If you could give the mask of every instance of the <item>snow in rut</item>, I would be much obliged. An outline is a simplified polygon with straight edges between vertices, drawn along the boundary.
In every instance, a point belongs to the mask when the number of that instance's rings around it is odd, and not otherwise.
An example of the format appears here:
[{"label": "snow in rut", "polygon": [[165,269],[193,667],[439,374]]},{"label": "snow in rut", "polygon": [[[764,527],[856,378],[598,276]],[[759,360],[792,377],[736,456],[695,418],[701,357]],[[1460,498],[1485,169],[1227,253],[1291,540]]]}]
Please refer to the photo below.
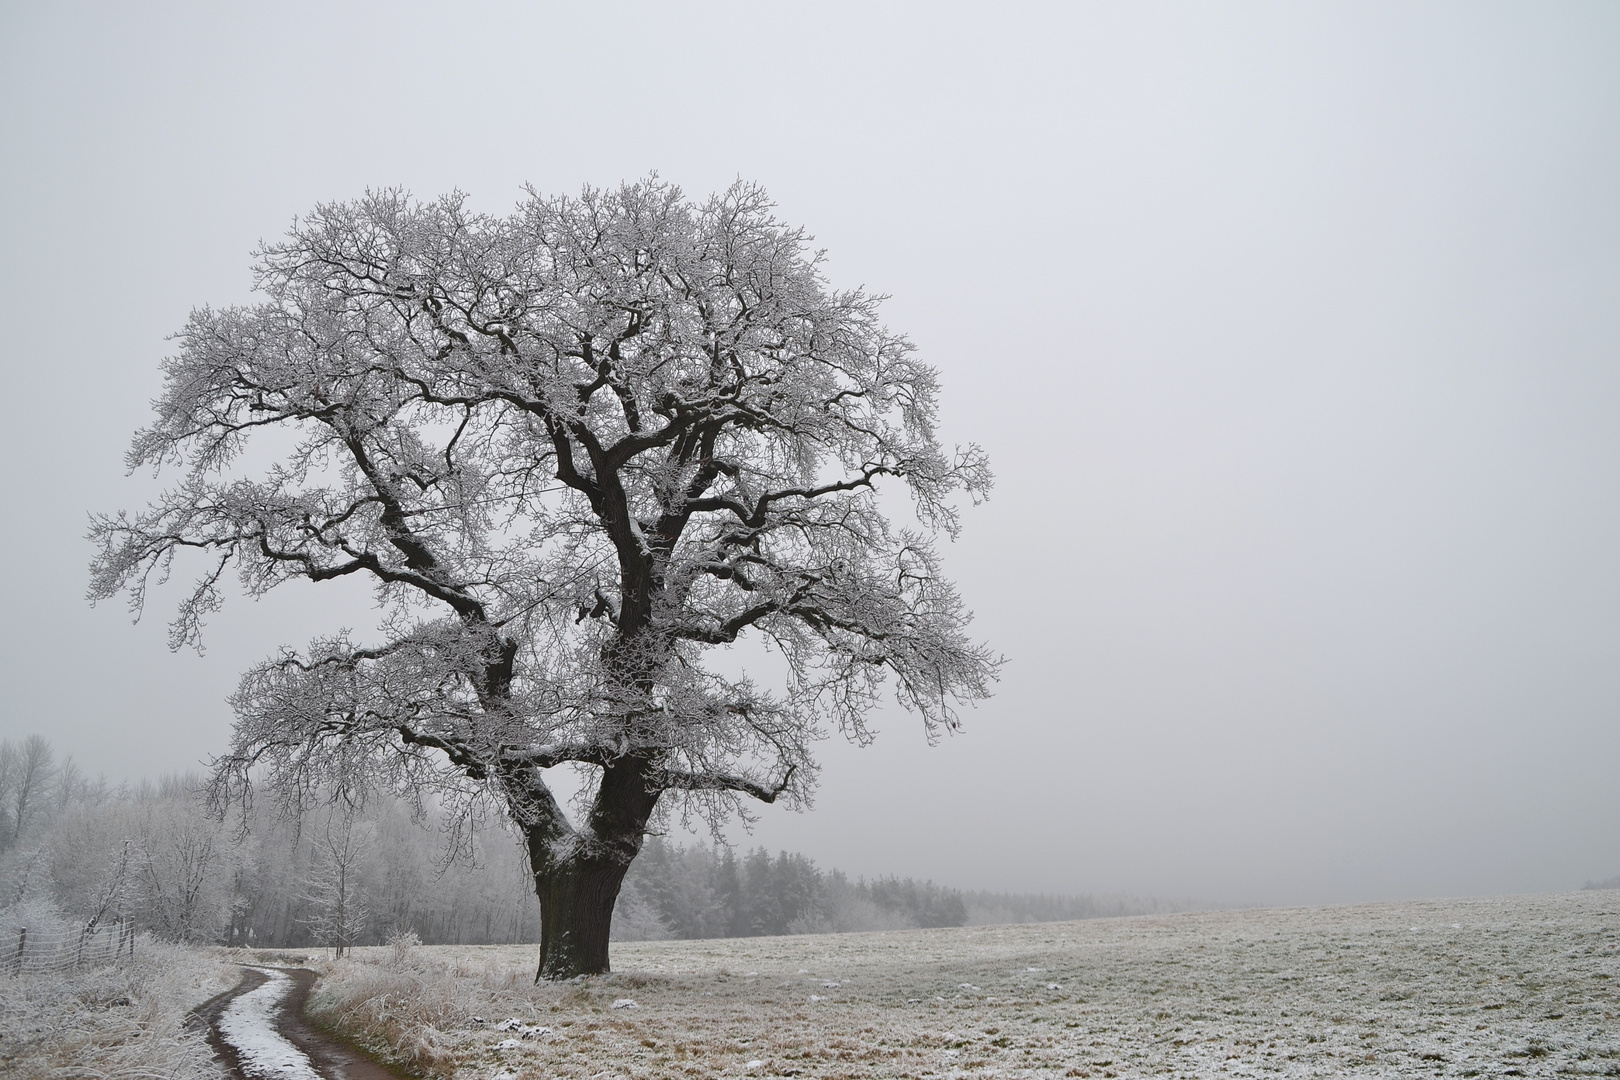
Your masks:
[{"label": "snow in rut", "polygon": [[242,1070],[250,1078],[276,1078],[280,1080],[323,1080],[306,1054],[275,1030],[274,1019],[293,984],[287,975],[274,969],[254,968],[267,976],[269,981],[231,1001],[220,1017],[218,1027],[222,1036],[238,1053]]}]

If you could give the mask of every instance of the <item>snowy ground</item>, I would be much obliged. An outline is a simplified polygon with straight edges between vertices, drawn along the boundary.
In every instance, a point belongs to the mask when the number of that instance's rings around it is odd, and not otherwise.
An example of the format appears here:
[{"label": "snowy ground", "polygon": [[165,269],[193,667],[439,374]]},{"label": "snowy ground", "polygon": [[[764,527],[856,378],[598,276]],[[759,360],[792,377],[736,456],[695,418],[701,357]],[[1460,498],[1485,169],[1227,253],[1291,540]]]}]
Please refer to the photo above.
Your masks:
[{"label": "snowy ground", "polygon": [[292,987],[292,981],[287,975],[274,969],[259,968],[268,979],[263,984],[232,999],[221,1014],[218,1025],[221,1036],[236,1050],[242,1071],[251,1078],[294,1080],[322,1080],[306,1054],[281,1035],[274,1026],[274,1020]]},{"label": "snowy ground", "polygon": [[421,1070],[464,1078],[775,1076],[793,1077],[1130,1076],[1620,1076],[1620,891],[1593,891],[1567,895],[1159,916],[1054,924],[784,938],[616,945],[613,976],[569,985],[530,987],[535,951],[529,947],[362,950],[359,960],[329,964],[315,1006]]}]

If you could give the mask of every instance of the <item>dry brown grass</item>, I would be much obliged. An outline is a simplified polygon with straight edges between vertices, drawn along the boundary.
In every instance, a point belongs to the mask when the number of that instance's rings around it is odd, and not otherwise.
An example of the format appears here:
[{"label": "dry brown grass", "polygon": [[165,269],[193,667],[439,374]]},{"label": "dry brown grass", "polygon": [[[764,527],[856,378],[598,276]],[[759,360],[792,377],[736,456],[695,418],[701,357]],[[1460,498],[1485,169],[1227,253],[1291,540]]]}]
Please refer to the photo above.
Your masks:
[{"label": "dry brown grass", "polygon": [[[533,947],[422,947],[401,955],[384,947],[326,964],[313,1007],[373,1048],[428,1074],[460,1080],[586,1078],[1080,1076],[1373,1076],[1620,1075],[1620,893],[1589,892],[1570,895],[1162,916],[1056,924],[721,941],[632,943],[614,947],[616,974],[562,985],[532,986]],[[549,1030],[524,1039],[495,1025],[510,1018]]]}]

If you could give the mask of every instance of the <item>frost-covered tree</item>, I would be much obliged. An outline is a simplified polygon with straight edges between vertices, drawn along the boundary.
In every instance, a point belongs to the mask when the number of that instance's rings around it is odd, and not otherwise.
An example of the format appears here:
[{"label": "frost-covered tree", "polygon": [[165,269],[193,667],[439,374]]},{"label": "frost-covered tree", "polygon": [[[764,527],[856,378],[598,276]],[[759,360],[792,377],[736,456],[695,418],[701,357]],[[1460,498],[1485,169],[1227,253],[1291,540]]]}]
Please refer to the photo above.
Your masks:
[{"label": "frost-covered tree", "polygon": [[303,899],[312,904],[308,922],[318,943],[333,948],[335,956],[342,957],[365,930],[370,914],[361,880],[363,866],[373,842],[375,830],[370,823],[356,823],[353,807],[345,807],[329,815],[323,832],[314,838],[311,873]]},{"label": "frost-covered tree", "polygon": [[53,749],[48,741],[36,733],[13,745],[9,740],[0,741],[0,852],[20,842],[28,828],[48,803],[48,794],[58,774]]},{"label": "frost-covered tree", "polygon": [[147,798],[139,808],[134,831],[139,879],[145,899],[144,910],[151,928],[170,940],[188,942],[215,940],[227,916],[227,883],[233,853],[217,822],[210,820],[196,798],[196,786],[178,778],[163,786],[171,788],[157,798]]},{"label": "frost-covered tree", "polygon": [[[613,898],[650,825],[674,806],[718,821],[753,800],[802,804],[814,782],[811,742],[828,726],[865,741],[867,713],[890,691],[932,734],[955,727],[960,705],[986,696],[997,660],[964,634],[968,615],[940,568],[929,537],[957,530],[954,495],[983,496],[992,477],[976,445],[946,453],[936,439],[937,375],[879,321],[879,296],[830,289],[803,231],[780,223],[763,191],[744,183],[698,204],[657,178],[576,198],[529,195],[509,217],[472,214],[459,194],[424,204],[393,191],[319,208],[256,256],[257,306],[193,312],[169,361],[155,424],[136,435],[129,466],[182,469],[181,481],[144,512],[96,520],[92,599],[127,591],[138,612],[151,579],[188,551],[205,560],[172,625],[173,646],[194,645],[230,571],[256,596],[290,580],[370,579],[385,615],[375,642],[335,634],[272,658],[243,677],[232,751],[218,763],[218,790],[239,795],[253,778],[292,801],[369,782],[495,799],[521,828],[542,911],[541,976],[606,971]],[[751,638],[779,655],[781,676],[766,684],[705,663],[705,652]],[[567,764],[588,772],[589,784],[573,817],[556,800],[546,771]],[[909,493],[917,528],[891,527],[875,490],[885,482]]]}]

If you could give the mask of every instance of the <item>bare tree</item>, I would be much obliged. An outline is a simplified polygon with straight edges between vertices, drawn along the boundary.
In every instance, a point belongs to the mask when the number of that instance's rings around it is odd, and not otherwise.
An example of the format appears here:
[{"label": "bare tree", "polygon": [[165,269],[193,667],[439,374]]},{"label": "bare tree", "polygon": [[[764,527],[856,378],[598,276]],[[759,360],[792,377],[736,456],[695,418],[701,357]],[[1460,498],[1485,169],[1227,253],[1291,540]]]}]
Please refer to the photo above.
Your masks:
[{"label": "bare tree", "polygon": [[[394,191],[319,208],[256,257],[259,306],[193,312],[167,369],[156,422],[135,437],[130,467],[183,466],[183,480],[147,511],[96,520],[92,600],[126,591],[138,613],[150,581],[188,551],[206,560],[170,629],[173,647],[194,645],[232,567],[255,596],[286,581],[368,576],[385,611],[383,640],[362,645],[339,633],[250,670],[235,697],[235,742],[214,777],[222,795],[245,793],[252,769],[292,805],[369,782],[498,801],[522,830],[542,913],[541,976],[606,971],[613,900],[650,824],[674,806],[718,822],[753,800],[802,804],[815,780],[810,745],[828,725],[865,742],[867,713],[890,692],[934,734],[957,727],[957,707],[986,696],[998,661],[964,634],[969,615],[941,571],[929,536],[958,529],[953,493],[982,497],[992,477],[976,445],[945,453],[935,436],[937,375],[878,320],[879,296],[829,290],[803,231],[779,223],[764,192],[744,183],[697,205],[657,178],[575,199],[531,195],[507,218],[472,214],[458,195],[421,205]],[[781,658],[770,687],[703,664],[706,651],[750,638]],[[299,442],[261,476],[245,476],[240,454],[258,431],[292,432]],[[568,764],[591,775],[576,819],[557,803],[545,771]],[[896,529],[879,508],[878,484],[908,492],[918,528]]]},{"label": "bare tree", "polygon": [[0,743],[0,800],[3,804],[0,820],[6,826],[6,834],[0,837],[7,848],[20,841],[26,829],[46,804],[48,792],[57,772],[53,749],[47,740],[36,734],[29,736],[19,744],[13,744],[8,740]]},{"label": "bare tree", "polygon": [[12,868],[14,879],[9,890],[11,894],[7,899],[11,903],[20,903],[27,897],[28,889],[33,880],[36,871],[48,856],[45,848],[41,846],[22,854],[16,861],[16,865]]},{"label": "bare tree", "polygon": [[125,840],[117,858],[105,871],[91,900],[91,913],[83,928],[83,933],[87,935],[95,931],[104,918],[111,914],[120,921],[123,916],[123,905],[128,879],[130,856],[130,842]]},{"label": "bare tree", "polygon": [[230,872],[220,825],[208,817],[191,792],[151,800],[141,809],[137,824],[138,867],[148,915],[155,929],[171,940],[186,942],[214,940],[226,914],[225,885]]},{"label": "bare tree", "polygon": [[314,839],[311,870],[307,890],[302,897],[314,908],[308,922],[317,942],[334,949],[335,956],[342,957],[365,930],[369,913],[360,879],[363,861],[371,846],[374,828],[370,823],[356,823],[353,807],[345,805],[341,810],[334,807],[321,834]]}]

